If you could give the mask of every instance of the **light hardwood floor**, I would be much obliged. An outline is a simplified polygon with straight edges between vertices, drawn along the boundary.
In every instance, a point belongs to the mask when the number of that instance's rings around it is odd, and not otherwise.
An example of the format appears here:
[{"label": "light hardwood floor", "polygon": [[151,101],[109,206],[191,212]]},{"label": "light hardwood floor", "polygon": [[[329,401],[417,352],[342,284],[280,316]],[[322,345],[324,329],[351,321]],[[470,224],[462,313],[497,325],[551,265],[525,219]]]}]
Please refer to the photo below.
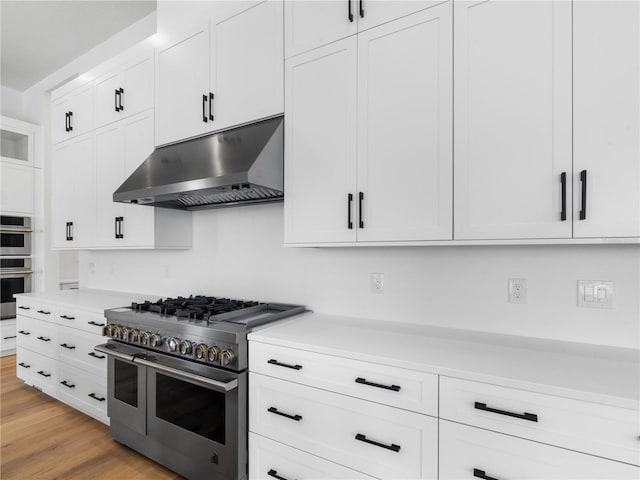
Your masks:
[{"label": "light hardwood floor", "polygon": [[16,377],[16,356],[12,355],[0,358],[0,479],[5,480],[74,480],[104,479],[109,480],[151,480],[180,479],[183,478],[111,439],[107,426],[28,386]]}]

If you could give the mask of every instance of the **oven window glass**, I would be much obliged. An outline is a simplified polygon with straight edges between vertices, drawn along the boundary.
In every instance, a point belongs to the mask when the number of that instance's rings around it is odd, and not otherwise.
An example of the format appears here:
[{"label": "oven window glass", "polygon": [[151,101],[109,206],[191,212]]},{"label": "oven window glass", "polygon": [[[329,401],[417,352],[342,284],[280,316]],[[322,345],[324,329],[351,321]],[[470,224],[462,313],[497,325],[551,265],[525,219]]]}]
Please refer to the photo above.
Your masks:
[{"label": "oven window glass", "polygon": [[18,278],[5,278],[1,280],[1,303],[7,303],[16,302],[12,295],[15,293],[24,293],[25,285],[25,279],[22,277]]},{"label": "oven window glass", "polygon": [[137,366],[114,359],[115,366],[114,370],[115,378],[114,397],[119,400],[128,404],[134,407],[138,407],[138,368]]},{"label": "oven window glass", "polygon": [[166,421],[223,445],[225,444],[225,394],[167,376],[156,372],[156,416]]},{"label": "oven window glass", "polygon": [[21,233],[2,233],[0,241],[1,241],[0,245],[3,247],[25,247],[25,235]]}]

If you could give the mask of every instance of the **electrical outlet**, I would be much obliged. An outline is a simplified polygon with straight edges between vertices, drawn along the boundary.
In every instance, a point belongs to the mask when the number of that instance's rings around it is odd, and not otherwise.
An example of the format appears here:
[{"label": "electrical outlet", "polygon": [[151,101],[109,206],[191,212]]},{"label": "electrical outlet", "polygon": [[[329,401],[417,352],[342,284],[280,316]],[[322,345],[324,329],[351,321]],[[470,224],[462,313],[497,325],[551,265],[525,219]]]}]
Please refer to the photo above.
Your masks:
[{"label": "electrical outlet", "polygon": [[578,280],[578,307],[585,308],[592,308],[609,309],[613,308],[613,295],[614,291],[613,286],[613,282],[609,281],[596,281]]},{"label": "electrical outlet", "polygon": [[384,273],[371,273],[371,293],[380,294],[384,293]]},{"label": "electrical outlet", "polygon": [[508,302],[516,304],[522,304],[526,303],[527,290],[526,283],[526,279],[519,279],[513,278],[508,280]]}]

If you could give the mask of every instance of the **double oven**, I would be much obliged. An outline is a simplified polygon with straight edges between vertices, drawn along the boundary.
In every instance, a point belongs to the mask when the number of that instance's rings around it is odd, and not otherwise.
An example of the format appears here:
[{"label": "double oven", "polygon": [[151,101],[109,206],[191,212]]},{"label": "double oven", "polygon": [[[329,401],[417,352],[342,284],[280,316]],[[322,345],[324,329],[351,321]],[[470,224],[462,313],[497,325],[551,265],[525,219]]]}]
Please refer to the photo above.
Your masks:
[{"label": "double oven", "polygon": [[109,343],[96,348],[108,354],[108,410],[112,437],[188,478],[203,478],[214,480],[244,479],[247,471],[247,373],[219,369],[128,345]]},{"label": "double oven", "polygon": [[14,318],[16,314],[16,302],[14,298],[14,294],[31,292],[33,274],[31,252],[31,237],[32,233],[31,218],[2,215],[0,219],[0,293],[1,298],[0,315],[0,320]]}]

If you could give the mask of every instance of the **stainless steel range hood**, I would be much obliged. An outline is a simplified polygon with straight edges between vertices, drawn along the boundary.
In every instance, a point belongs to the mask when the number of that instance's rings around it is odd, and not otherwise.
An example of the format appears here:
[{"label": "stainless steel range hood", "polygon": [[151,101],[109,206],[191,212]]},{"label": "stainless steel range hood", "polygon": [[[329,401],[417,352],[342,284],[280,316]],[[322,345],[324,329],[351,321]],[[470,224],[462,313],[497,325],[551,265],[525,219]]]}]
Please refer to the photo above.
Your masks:
[{"label": "stainless steel range hood", "polygon": [[131,175],[113,194],[113,201],[149,205],[158,207],[193,210],[245,204],[279,201],[283,199],[283,117],[280,116],[229,130],[158,148]]}]

